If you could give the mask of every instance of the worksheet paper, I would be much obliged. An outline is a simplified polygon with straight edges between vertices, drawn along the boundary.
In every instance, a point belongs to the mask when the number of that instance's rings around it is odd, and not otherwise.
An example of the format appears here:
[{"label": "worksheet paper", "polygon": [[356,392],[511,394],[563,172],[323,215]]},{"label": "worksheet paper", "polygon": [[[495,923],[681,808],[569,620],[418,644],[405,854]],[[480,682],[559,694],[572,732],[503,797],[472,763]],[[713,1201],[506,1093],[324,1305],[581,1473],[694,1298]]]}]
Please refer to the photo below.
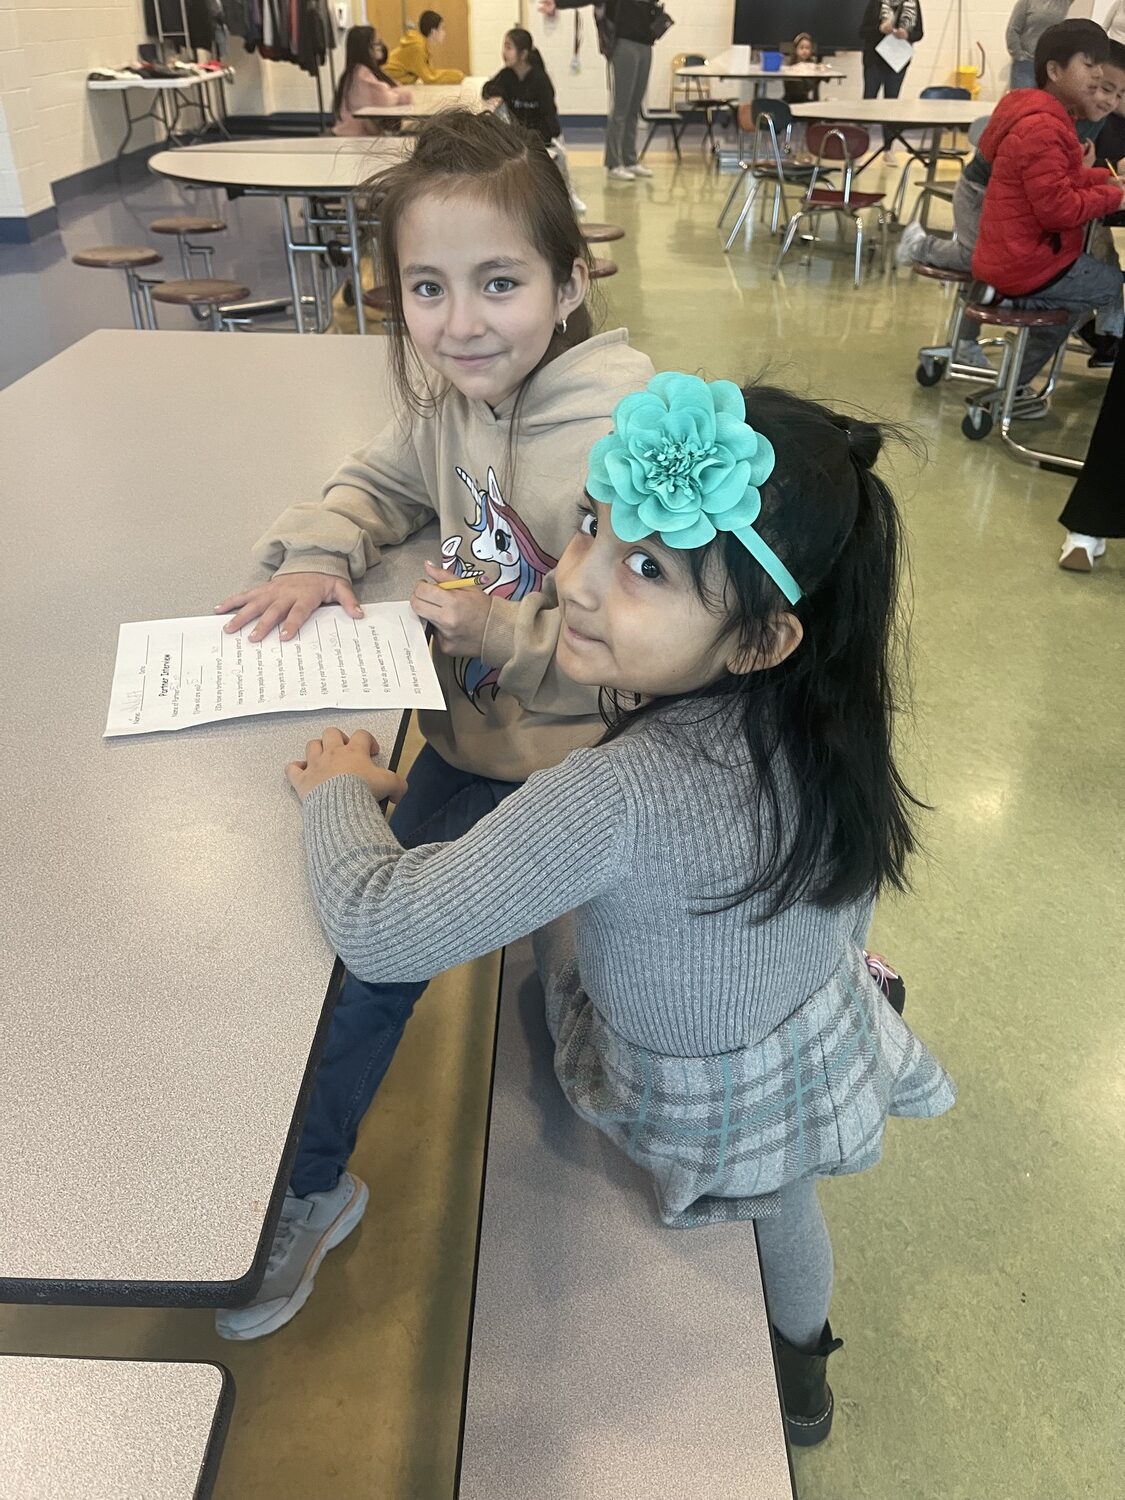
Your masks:
[{"label": "worksheet paper", "polygon": [[901,72],[910,63],[913,53],[913,46],[906,40],[886,33],[881,39],[875,49],[895,72]]},{"label": "worksheet paper", "polygon": [[123,624],[120,629],[105,737],[144,734],[258,714],[332,708],[404,709],[445,707],[421,623],[406,602],[364,604],[364,617],[355,621],[338,604],[319,608],[294,637],[282,643],[276,628],[258,644],[248,640],[254,621],[234,635],[223,630],[230,616],[209,616]]}]

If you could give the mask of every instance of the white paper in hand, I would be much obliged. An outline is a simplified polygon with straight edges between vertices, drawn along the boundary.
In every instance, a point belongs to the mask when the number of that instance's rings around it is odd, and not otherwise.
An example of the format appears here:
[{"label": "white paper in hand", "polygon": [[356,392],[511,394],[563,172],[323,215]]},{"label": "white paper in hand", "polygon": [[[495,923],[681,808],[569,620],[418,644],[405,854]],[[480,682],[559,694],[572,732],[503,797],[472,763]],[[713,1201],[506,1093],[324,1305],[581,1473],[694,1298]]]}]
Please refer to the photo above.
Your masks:
[{"label": "white paper in hand", "polygon": [[902,72],[912,59],[913,47],[907,40],[888,34],[881,38],[875,49],[895,72]]},{"label": "white paper in hand", "polygon": [[249,642],[253,622],[234,635],[223,632],[227,616],[208,616],[121,625],[105,736],[136,735],[258,714],[336,708],[400,709],[445,707],[421,623],[406,602],[365,604],[363,618],[355,621],[338,605],[319,608],[293,639],[282,642],[276,628],[260,643]]}]

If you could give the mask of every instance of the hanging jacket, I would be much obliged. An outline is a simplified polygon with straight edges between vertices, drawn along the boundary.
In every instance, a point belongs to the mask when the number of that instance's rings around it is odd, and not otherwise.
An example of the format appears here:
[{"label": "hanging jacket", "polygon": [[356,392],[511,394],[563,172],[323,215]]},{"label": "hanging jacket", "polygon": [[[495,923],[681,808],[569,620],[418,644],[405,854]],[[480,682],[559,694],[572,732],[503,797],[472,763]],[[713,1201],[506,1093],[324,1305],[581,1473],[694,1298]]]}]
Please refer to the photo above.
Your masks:
[{"label": "hanging jacket", "polygon": [[383,69],[396,83],[403,84],[415,83],[452,85],[462,83],[464,75],[456,69],[437,69],[432,64],[428,41],[416,28],[409,28],[389,55]]},{"label": "hanging jacket", "polygon": [[505,68],[484,84],[482,94],[483,99],[499,98],[505,103],[516,121],[549,143],[562,133],[557,109],[555,93],[551,80],[543,67],[533,65],[522,80],[511,68]]},{"label": "hanging jacket", "polygon": [[1074,121],[1059,100],[1043,89],[1012,91],[1000,101],[979,143],[979,153],[992,166],[972,266],[974,276],[1012,297],[1029,295],[1060,277],[1082,253],[1084,225],[1119,210],[1123,192],[1105,169],[1085,167]]}]

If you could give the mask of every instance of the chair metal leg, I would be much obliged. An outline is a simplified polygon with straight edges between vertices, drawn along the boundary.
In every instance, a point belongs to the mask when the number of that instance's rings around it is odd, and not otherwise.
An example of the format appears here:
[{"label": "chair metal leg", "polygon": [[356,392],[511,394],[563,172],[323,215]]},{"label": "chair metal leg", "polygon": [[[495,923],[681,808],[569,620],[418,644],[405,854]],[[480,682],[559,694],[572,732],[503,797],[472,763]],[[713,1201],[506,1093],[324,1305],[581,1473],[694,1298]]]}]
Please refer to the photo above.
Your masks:
[{"label": "chair metal leg", "polygon": [[751,184],[738,217],[724,245],[724,253],[728,253],[749,215],[760,188],[760,179],[752,175]]},{"label": "chair metal leg", "polygon": [[798,211],[788,222],[772,275],[775,280],[780,273],[782,262],[793,244],[802,219],[804,215],[802,211]]},{"label": "chair metal leg", "polygon": [[864,238],[862,221],[858,215],[854,215],[853,220],[855,231],[855,252],[854,285],[857,289],[861,285],[862,267],[862,257],[864,242]]},{"label": "chair metal leg", "polygon": [[140,331],[146,327],[143,314],[138,290],[140,281],[135,271],[126,267],[126,277],[134,327]]},{"label": "chair metal leg", "polygon": [[[736,177],[731,189],[725,201],[717,222],[717,228],[721,228],[725,218],[742,183],[742,177]],[[749,170],[744,164],[739,162],[740,170],[744,174]]]}]

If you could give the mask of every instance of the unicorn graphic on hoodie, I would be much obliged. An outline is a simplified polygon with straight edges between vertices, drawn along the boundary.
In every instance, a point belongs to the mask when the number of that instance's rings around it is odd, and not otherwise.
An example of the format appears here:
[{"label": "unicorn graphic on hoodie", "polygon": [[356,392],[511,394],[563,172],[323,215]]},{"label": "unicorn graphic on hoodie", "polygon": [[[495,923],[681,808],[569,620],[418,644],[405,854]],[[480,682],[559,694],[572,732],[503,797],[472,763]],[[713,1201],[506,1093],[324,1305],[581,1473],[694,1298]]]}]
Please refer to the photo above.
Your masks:
[{"label": "unicorn graphic on hoodie", "polygon": [[[464,538],[457,534],[442,540],[442,567],[456,577],[486,578],[486,569],[479,564],[492,564],[497,570],[497,576],[483,585],[484,593],[515,602],[541,589],[543,577],[555,567],[558,560],[542,550],[518,513],[504,502],[494,469],[489,465],[484,489],[464,470],[457,466],[456,473],[474,499],[475,515],[465,520],[474,535],[470,548],[473,564],[466,564],[459,554]],[[462,658],[457,663],[457,680],[468,698],[479,708],[478,697],[488,688],[496,696],[499,669],[489,667],[477,658]]]}]

